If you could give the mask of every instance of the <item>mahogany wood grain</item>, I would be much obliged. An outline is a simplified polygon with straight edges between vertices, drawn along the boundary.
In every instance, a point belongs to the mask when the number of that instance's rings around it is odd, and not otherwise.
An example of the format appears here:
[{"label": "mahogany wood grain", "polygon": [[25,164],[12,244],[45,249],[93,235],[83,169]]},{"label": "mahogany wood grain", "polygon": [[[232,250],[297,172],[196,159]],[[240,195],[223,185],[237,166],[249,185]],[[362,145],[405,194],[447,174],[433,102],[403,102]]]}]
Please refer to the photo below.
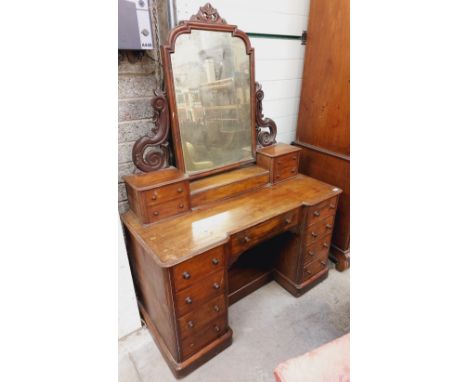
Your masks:
[{"label": "mahogany wood grain", "polygon": [[303,261],[305,265],[320,258],[327,257],[330,249],[331,233],[327,235],[322,237],[317,240],[304,248],[304,254]]},{"label": "mahogany wood grain", "polygon": [[328,269],[328,253],[327,253],[316,260],[305,265],[303,269],[303,281],[306,281],[311,278],[315,276],[319,273],[327,269]]},{"label": "mahogany wood grain", "polygon": [[157,204],[152,206],[147,206],[147,218],[142,223],[151,223],[159,221],[164,219],[170,217],[177,215],[189,210],[190,206],[188,195],[162,203]]},{"label": "mahogany wood grain", "polygon": [[308,226],[305,235],[305,244],[307,247],[312,244],[319,240],[322,236],[327,234],[331,234],[333,227],[334,215],[331,215],[315,223]]},{"label": "mahogany wood grain", "polygon": [[327,217],[335,215],[337,209],[338,203],[338,198],[334,198],[329,200],[328,200],[318,204],[308,209],[307,225],[312,225],[322,220]]},{"label": "mahogany wood grain", "polygon": [[155,187],[154,189],[144,192],[144,196],[146,205],[151,206],[160,204],[173,199],[182,197],[186,198],[189,194],[188,182],[178,182],[173,184],[162,187]]},{"label": "mahogany wood grain", "polygon": [[142,245],[152,253],[155,260],[161,267],[170,267],[187,260],[212,248],[228,242],[231,235],[303,206],[311,206],[329,199],[340,194],[341,189],[300,174],[295,177],[274,185],[259,189],[240,196],[222,201],[207,209],[192,211],[146,226],[141,225],[133,212],[129,211],[122,215],[122,221]]},{"label": "mahogany wood grain", "polygon": [[221,315],[226,316],[226,300],[224,295],[219,295],[202,306],[198,309],[190,312],[178,319],[179,331],[181,338],[185,338],[189,336],[193,336],[197,334],[199,330],[211,321]]},{"label": "mahogany wood grain", "polygon": [[225,199],[236,196],[267,185],[269,181],[269,172],[263,168],[255,165],[230,171],[224,173],[215,175],[194,181],[190,183],[191,195],[191,202],[192,208],[194,208]]},{"label": "mahogany wood grain", "polygon": [[176,293],[175,297],[175,301],[177,316],[182,316],[200,307],[214,297],[225,292],[225,273],[224,269],[208,276],[192,286]]},{"label": "mahogany wood grain", "polygon": [[276,183],[294,176],[298,173],[298,163],[301,149],[293,146],[281,143],[279,143],[274,145],[263,148],[257,150],[257,164],[262,167],[270,171],[270,183]]},{"label": "mahogany wood grain", "polygon": [[225,259],[224,252],[224,247],[220,246],[208,251],[201,255],[195,258],[193,258],[172,268],[172,274],[175,291],[179,291],[197,283],[197,282],[213,272],[224,270]]},{"label": "mahogany wood grain", "polygon": [[334,184],[343,189],[343,195],[340,199],[335,225],[331,257],[337,262],[337,269],[344,270],[349,266],[350,228],[349,188],[350,146],[350,74],[349,59],[350,55],[349,38],[350,0],[312,0],[310,4],[310,12],[308,28],[308,39],[306,47],[296,140],[294,144],[304,149],[299,168],[300,172],[329,183]]}]

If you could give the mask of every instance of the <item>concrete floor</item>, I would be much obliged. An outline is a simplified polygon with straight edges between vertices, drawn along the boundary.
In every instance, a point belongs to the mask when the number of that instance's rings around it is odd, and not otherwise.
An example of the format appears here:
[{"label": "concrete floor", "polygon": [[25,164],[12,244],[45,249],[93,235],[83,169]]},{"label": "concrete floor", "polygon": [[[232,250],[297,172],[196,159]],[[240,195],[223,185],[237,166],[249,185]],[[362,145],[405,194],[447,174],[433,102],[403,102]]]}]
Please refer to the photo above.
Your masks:
[{"label": "concrete floor", "polygon": [[[341,273],[336,271],[330,262],[330,270],[328,278],[300,298],[295,298],[273,281],[229,307],[229,324],[233,331],[233,344],[215,357],[184,378],[183,382],[228,382],[232,381],[253,382],[274,381],[273,370],[281,361],[300,355],[349,332],[349,270]],[[161,382],[176,381],[147,330],[144,328],[119,341],[119,382]]]}]

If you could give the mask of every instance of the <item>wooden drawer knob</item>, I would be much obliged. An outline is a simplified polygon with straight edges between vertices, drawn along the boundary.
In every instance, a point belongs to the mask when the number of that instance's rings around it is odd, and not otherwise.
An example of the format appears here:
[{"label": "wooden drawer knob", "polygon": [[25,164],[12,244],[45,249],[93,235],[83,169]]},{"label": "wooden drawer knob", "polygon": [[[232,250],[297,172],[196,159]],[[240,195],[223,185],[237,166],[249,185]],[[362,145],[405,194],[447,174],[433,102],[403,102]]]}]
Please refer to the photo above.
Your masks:
[{"label": "wooden drawer knob", "polygon": [[220,329],[218,325],[215,325],[214,328],[215,332],[220,332]]},{"label": "wooden drawer knob", "polygon": [[292,160],[296,160],[297,158],[298,157],[294,156],[293,155]]},{"label": "wooden drawer knob", "polygon": [[181,187],[180,186],[177,190],[178,193],[182,193],[183,192],[183,188]]},{"label": "wooden drawer knob", "polygon": [[320,264],[324,267],[327,265],[325,261],[321,260],[323,261],[320,261]]},{"label": "wooden drawer knob", "polygon": [[213,288],[217,290],[221,288],[220,287],[219,283],[215,282],[213,285]]},{"label": "wooden drawer knob", "polygon": [[157,194],[155,193],[157,192],[153,193],[152,198],[151,196],[152,200],[156,200],[157,198]]},{"label": "wooden drawer knob", "polygon": [[185,206],[183,205],[185,204],[181,203],[177,206],[181,209]]},{"label": "wooden drawer knob", "polygon": [[212,264],[214,265],[218,265],[219,264],[219,260],[217,258],[213,258],[212,260]]},{"label": "wooden drawer knob", "polygon": [[314,211],[314,215],[318,217],[319,215],[320,217],[320,211]]},{"label": "wooden drawer knob", "polygon": [[191,320],[189,320],[187,324],[189,328],[193,328],[195,326],[193,321]]},{"label": "wooden drawer knob", "polygon": [[185,300],[186,304],[192,304],[192,300],[191,297],[187,297]]},{"label": "wooden drawer knob", "polygon": [[215,305],[214,308],[215,311],[218,312],[220,311],[220,307],[217,305]]},{"label": "wooden drawer knob", "polygon": [[154,216],[158,216],[159,214],[159,212],[158,211],[154,211],[153,214]]},{"label": "wooden drawer knob", "polygon": [[188,278],[189,280],[191,276],[189,272],[183,272],[182,277],[183,275],[183,278],[187,280]]},{"label": "wooden drawer knob", "polygon": [[319,235],[318,234],[314,232],[311,232],[311,236],[315,238]]},{"label": "wooden drawer knob", "polygon": [[311,250],[311,251],[308,252],[309,255],[313,257],[314,255],[315,257],[315,252]]},{"label": "wooden drawer knob", "polygon": [[290,218],[286,218],[285,221],[286,224],[290,224],[292,221],[292,219]]},{"label": "wooden drawer knob", "polygon": [[307,269],[305,269],[305,272],[310,275],[311,273],[311,271]]},{"label": "wooden drawer knob", "polygon": [[251,241],[251,240],[246,234],[243,238],[244,243],[247,243]]},{"label": "wooden drawer knob", "polygon": [[336,205],[332,203],[329,205],[330,210],[331,209],[335,209],[336,207]]},{"label": "wooden drawer knob", "polygon": [[330,224],[326,224],[326,228],[328,229],[331,229],[332,227],[332,225]]},{"label": "wooden drawer knob", "polygon": [[296,169],[291,169],[291,173],[295,173],[296,171]]},{"label": "wooden drawer knob", "polygon": [[329,246],[327,243],[323,243],[323,247],[326,248],[330,247]]}]

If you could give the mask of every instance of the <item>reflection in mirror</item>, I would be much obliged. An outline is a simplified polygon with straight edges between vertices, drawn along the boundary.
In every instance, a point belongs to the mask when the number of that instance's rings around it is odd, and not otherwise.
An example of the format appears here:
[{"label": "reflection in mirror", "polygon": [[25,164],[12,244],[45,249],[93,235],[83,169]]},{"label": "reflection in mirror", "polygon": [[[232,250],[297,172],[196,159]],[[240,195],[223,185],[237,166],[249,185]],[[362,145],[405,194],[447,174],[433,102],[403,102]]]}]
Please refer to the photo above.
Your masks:
[{"label": "reflection in mirror", "polygon": [[177,38],[174,52],[171,57],[179,127],[186,172],[190,173],[209,170],[253,158],[250,99],[250,64],[245,45],[242,40],[226,32],[192,30],[190,34],[183,34]]}]

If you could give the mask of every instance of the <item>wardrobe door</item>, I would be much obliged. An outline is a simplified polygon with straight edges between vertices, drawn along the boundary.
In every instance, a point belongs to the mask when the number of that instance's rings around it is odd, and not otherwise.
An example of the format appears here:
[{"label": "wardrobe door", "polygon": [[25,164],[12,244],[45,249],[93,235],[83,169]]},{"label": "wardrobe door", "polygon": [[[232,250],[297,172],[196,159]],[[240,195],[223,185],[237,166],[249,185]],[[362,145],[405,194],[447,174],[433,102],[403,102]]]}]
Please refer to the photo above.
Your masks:
[{"label": "wardrobe door", "polygon": [[350,55],[349,42],[350,0],[311,0],[310,9],[298,123],[295,144],[304,148],[300,163],[300,172],[339,187],[344,191],[340,199],[332,242],[331,258],[338,261],[337,268],[344,271],[349,265],[349,245],[350,239],[349,226],[350,205],[349,198],[350,134],[350,67],[349,61]]}]

